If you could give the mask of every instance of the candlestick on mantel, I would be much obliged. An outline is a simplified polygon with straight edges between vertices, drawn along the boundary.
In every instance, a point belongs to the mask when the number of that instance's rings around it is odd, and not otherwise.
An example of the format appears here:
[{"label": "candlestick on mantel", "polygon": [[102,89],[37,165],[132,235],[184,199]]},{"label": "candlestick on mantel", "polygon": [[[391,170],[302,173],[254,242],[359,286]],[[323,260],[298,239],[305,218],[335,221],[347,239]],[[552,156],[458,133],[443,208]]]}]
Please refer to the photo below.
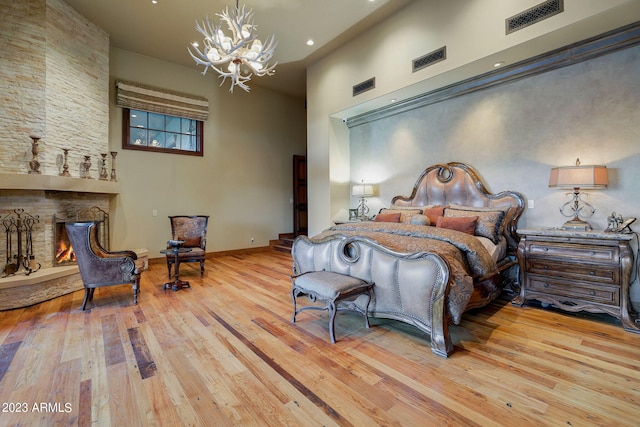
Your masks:
[{"label": "candlestick on mantel", "polygon": [[112,157],[110,181],[114,181],[115,182],[117,181],[116,176],[115,160],[118,153],[119,152],[111,151],[110,153]]},{"label": "candlestick on mantel", "polygon": [[29,174],[40,174],[40,163],[38,159],[39,149],[39,143],[40,137],[36,136],[29,136],[32,140],[32,158],[29,164],[30,167]]}]

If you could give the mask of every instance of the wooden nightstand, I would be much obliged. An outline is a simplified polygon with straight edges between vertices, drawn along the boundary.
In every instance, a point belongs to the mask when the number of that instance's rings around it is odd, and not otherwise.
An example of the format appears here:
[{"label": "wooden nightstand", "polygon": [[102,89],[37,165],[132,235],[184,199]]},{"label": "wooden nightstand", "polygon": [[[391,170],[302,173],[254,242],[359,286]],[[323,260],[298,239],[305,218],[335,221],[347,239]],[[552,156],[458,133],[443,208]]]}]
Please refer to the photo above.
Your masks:
[{"label": "wooden nightstand", "polygon": [[522,229],[516,231],[521,237],[517,251],[520,270],[521,291],[512,303],[521,306],[531,298],[570,312],[585,311],[595,313],[606,313],[620,319],[625,330],[640,333],[636,314],[630,305],[629,294],[630,279],[633,267],[633,256],[630,244],[633,234],[606,233],[595,231],[567,231],[559,229]]}]

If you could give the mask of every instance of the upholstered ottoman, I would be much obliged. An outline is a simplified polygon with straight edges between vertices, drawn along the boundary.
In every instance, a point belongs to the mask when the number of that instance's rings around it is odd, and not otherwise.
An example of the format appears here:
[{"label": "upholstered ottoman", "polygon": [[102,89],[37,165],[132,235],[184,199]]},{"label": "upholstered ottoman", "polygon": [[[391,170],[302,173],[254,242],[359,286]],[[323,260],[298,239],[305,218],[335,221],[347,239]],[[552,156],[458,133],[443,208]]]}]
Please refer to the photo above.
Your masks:
[{"label": "upholstered ottoman", "polygon": [[[337,303],[343,300],[353,299],[361,295],[366,294],[368,299],[363,313],[365,320],[365,324],[368,329],[369,325],[367,312],[369,303],[372,297],[372,292],[374,284],[361,279],[329,271],[314,271],[295,276],[291,276],[292,285],[293,317],[292,322],[295,323],[296,315],[301,312],[309,309],[328,310],[329,314],[329,330],[331,342],[335,343],[334,323],[337,309]],[[321,302],[325,304],[324,306],[313,305],[307,306],[297,309],[296,300],[299,295],[306,295],[312,303]]]}]

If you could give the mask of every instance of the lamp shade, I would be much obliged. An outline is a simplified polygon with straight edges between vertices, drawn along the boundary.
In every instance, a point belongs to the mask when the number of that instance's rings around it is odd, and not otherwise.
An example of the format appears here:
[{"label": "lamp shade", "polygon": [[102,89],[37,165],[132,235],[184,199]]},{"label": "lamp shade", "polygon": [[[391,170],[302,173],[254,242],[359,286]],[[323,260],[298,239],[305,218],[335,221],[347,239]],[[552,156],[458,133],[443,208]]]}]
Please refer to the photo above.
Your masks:
[{"label": "lamp shade", "polygon": [[374,195],[374,189],[373,184],[354,184],[352,188],[352,196],[363,197],[370,197]]},{"label": "lamp shade", "polygon": [[593,189],[598,189],[605,188],[608,184],[608,178],[606,166],[593,165],[577,166],[569,166],[552,168],[549,183],[549,187],[556,188],[570,188]]}]

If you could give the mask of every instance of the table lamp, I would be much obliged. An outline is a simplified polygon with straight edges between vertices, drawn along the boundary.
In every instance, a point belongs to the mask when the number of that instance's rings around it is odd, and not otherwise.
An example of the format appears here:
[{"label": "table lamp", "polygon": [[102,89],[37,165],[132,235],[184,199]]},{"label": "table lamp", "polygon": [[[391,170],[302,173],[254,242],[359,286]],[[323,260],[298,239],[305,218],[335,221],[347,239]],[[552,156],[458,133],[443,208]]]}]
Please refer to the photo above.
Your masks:
[{"label": "table lamp", "polygon": [[589,223],[580,218],[590,218],[595,212],[595,208],[583,199],[581,189],[602,189],[607,187],[608,183],[608,179],[606,166],[594,165],[581,166],[578,158],[574,166],[568,166],[552,168],[549,183],[549,187],[554,188],[569,189],[573,189],[573,195],[572,199],[561,206],[560,211],[564,217],[574,217],[561,227],[566,230],[574,230],[587,231],[592,229]]},{"label": "table lamp", "polygon": [[367,219],[368,217],[369,209],[366,203],[366,197],[371,197],[374,195],[374,191],[373,184],[366,184],[363,182],[359,184],[354,184],[352,188],[352,196],[360,197],[360,201],[357,207],[359,219]]}]

